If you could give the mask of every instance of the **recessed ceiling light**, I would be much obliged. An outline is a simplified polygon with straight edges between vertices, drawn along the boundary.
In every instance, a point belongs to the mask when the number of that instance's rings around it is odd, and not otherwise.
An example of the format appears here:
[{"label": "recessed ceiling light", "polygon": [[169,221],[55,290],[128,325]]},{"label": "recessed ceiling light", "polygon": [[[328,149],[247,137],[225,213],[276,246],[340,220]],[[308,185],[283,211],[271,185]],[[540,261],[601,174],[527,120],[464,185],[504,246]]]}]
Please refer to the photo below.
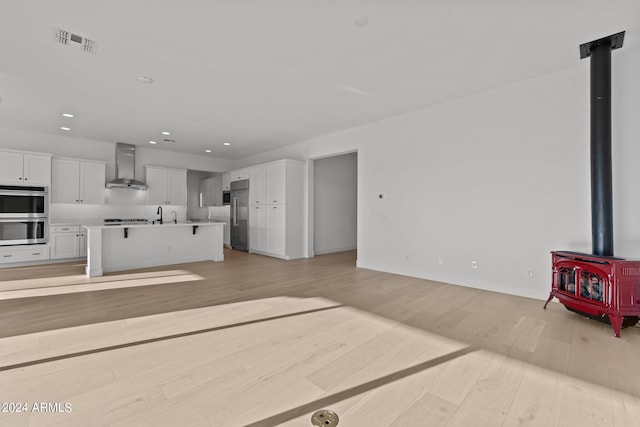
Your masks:
[{"label": "recessed ceiling light", "polygon": [[73,118],[74,116],[73,114],[67,113],[62,113],[62,116],[69,118]]},{"label": "recessed ceiling light", "polygon": [[208,149],[206,149],[205,152],[210,153],[211,153],[212,150]]},{"label": "recessed ceiling light", "polygon": [[60,129],[65,131],[69,131],[72,130],[68,127],[63,127],[65,126],[61,127],[60,128]]},{"label": "recessed ceiling light", "polygon": [[156,144],[156,141],[149,141],[150,144]]},{"label": "recessed ceiling light", "polygon": [[228,142],[224,142],[226,143],[223,143],[223,145],[228,146],[232,145]]},{"label": "recessed ceiling light", "polygon": [[166,131],[165,131],[160,132],[164,135],[170,135],[170,132]]},{"label": "recessed ceiling light", "polygon": [[146,76],[138,76],[137,78],[139,82],[147,84],[150,84],[154,82],[154,79],[150,77]]}]

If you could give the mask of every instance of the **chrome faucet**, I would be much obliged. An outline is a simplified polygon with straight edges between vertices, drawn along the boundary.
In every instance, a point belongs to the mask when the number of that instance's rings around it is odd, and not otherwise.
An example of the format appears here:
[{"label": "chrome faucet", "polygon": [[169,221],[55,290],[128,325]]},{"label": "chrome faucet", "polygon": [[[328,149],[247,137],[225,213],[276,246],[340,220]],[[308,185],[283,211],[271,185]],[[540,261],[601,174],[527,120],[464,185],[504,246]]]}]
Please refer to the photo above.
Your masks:
[{"label": "chrome faucet", "polygon": [[172,213],[172,217],[175,225],[176,223],[177,225],[177,214],[175,210],[174,210],[170,213]]},{"label": "chrome faucet", "polygon": [[162,207],[163,206],[158,206],[157,213],[158,215],[159,213],[160,217],[161,218],[155,220],[159,222],[159,224],[163,224]]}]

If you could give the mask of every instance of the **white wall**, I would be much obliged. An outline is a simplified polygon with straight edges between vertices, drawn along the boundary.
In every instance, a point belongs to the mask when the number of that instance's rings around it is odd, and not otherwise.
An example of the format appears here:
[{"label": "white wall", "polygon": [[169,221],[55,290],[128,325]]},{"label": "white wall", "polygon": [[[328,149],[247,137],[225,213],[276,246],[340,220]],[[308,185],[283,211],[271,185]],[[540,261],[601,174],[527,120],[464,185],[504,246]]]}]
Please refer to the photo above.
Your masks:
[{"label": "white wall", "polygon": [[[550,250],[591,251],[589,157],[589,61],[577,59],[573,68],[431,108],[417,111],[244,159],[244,165],[284,158],[306,159],[358,150],[358,266],[543,299],[550,290]],[[640,181],[640,126],[640,83],[635,76],[640,75],[640,50],[621,50],[613,52],[613,102],[615,247],[618,255],[640,259],[640,192],[636,190]],[[472,260],[478,263],[478,269],[471,269]]]},{"label": "white wall", "polygon": [[314,186],[313,199],[314,213],[314,251],[316,255],[352,249],[356,249],[357,241],[357,153],[350,153],[342,155],[334,156],[314,160]]}]

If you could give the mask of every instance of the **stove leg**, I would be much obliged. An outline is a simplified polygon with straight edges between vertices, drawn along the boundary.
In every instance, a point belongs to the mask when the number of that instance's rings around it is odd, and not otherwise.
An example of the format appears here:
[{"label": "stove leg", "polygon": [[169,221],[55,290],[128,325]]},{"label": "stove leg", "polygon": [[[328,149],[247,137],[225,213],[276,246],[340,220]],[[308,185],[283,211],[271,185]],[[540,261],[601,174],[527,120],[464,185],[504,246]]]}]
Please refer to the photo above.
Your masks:
[{"label": "stove leg", "polygon": [[614,330],[616,338],[620,338],[620,330],[624,319],[623,316],[608,315],[611,324]]},{"label": "stove leg", "polygon": [[550,295],[545,304],[543,308],[546,309],[547,307],[547,305],[553,298],[554,297],[553,294],[550,294]]}]

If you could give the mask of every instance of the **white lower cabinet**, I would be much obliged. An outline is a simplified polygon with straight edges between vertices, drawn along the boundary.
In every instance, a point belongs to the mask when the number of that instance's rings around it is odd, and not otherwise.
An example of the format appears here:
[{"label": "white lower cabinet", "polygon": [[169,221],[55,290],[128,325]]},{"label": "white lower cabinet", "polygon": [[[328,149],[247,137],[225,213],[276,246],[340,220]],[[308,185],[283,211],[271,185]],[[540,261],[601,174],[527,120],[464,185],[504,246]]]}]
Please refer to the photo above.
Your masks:
[{"label": "white lower cabinet", "polygon": [[46,260],[49,259],[49,245],[20,245],[16,246],[10,246],[0,249],[0,263],[4,264]]},{"label": "white lower cabinet", "polygon": [[249,247],[251,251],[263,252],[267,252],[266,237],[266,206],[250,206],[249,223]]},{"label": "white lower cabinet", "polygon": [[230,246],[230,225],[228,221],[227,222],[223,228],[223,244],[229,246]]},{"label": "white lower cabinet", "polygon": [[87,253],[86,244],[86,237],[85,230],[79,225],[68,225],[66,226],[52,226],[50,230],[51,254],[51,259],[77,258],[82,257],[86,257]]},{"label": "white lower cabinet", "polygon": [[250,247],[250,251],[259,252],[284,258],[288,258],[286,240],[287,235],[286,224],[286,205],[270,205],[266,206],[252,206],[250,211],[249,224],[250,233],[249,237]]},{"label": "white lower cabinet", "polygon": [[286,256],[286,205],[273,205],[266,208],[266,234],[267,252],[280,256]]}]

